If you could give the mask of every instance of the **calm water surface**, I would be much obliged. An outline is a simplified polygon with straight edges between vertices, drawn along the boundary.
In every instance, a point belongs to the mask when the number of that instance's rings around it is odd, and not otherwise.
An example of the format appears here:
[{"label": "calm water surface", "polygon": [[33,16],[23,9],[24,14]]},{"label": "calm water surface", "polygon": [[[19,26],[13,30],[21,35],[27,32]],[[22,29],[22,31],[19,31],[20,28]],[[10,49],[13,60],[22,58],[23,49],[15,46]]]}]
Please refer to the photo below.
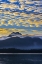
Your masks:
[{"label": "calm water surface", "polygon": [[0,64],[42,64],[42,54],[9,54],[11,55],[7,54],[6,55],[0,54]]}]

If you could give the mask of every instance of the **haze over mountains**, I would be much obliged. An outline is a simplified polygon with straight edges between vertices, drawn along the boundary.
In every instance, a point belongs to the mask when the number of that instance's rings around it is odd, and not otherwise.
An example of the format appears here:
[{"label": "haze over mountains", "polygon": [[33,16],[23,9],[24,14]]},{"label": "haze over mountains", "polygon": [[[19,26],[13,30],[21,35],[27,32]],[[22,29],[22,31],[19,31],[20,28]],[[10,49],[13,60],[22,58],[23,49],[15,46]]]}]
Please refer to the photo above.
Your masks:
[{"label": "haze over mountains", "polygon": [[24,37],[21,33],[17,32],[13,32],[8,36],[4,36],[0,38],[0,48],[10,48],[23,49],[42,49],[42,36],[34,36],[24,35]]}]

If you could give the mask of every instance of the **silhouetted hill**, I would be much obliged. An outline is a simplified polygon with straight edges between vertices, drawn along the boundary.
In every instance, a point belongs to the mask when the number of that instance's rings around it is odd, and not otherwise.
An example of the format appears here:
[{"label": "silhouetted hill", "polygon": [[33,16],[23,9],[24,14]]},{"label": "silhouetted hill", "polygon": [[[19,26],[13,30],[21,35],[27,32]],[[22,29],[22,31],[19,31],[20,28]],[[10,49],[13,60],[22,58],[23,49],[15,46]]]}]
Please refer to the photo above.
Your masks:
[{"label": "silhouetted hill", "polygon": [[24,48],[28,47],[31,48],[31,45],[34,49],[34,45],[36,49],[37,45],[41,50],[42,48],[42,39],[35,37],[33,38],[29,37],[21,38],[17,37],[13,37],[5,40],[0,41],[0,48],[5,48],[3,47],[8,48],[6,47],[11,48],[11,47],[14,48],[19,48],[19,47],[23,48],[24,46]]},{"label": "silhouetted hill", "polygon": [[0,49],[0,53],[42,53],[42,49],[37,49],[25,50],[17,49],[13,48],[9,48],[7,49]]}]

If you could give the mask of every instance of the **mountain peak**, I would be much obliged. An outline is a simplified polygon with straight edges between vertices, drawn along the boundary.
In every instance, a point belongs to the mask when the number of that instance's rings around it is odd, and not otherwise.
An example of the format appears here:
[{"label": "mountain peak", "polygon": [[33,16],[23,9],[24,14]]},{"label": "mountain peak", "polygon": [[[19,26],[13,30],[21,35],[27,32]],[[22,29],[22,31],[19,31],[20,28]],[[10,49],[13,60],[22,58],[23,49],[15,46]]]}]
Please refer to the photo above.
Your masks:
[{"label": "mountain peak", "polygon": [[10,34],[16,34],[23,35],[21,33],[17,32],[13,32]]},{"label": "mountain peak", "polygon": [[17,32],[12,32],[9,36],[9,37],[13,36],[22,35],[21,33]]}]

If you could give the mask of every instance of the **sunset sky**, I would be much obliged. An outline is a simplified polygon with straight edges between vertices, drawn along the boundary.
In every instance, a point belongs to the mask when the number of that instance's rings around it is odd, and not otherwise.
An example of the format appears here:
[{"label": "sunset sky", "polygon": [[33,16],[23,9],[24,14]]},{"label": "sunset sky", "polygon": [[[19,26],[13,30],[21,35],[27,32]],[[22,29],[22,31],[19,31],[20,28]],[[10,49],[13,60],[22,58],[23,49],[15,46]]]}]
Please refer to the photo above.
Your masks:
[{"label": "sunset sky", "polygon": [[7,35],[8,35],[12,32],[19,32],[23,34],[33,34],[34,35],[39,34],[37,35],[42,35],[42,0],[0,0],[0,36]]}]

